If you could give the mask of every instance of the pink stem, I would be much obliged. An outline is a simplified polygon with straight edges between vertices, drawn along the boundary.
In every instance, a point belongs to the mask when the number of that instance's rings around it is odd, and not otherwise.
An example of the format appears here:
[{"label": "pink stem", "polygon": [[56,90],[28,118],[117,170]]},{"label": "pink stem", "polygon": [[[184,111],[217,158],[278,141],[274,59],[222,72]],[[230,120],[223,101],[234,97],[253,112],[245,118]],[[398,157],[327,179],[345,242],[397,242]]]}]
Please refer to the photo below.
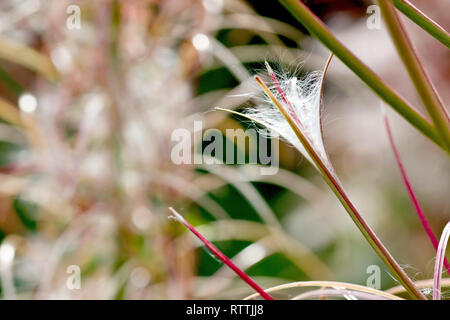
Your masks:
[{"label": "pink stem", "polygon": [[262,296],[266,300],[275,300],[268,294],[255,282],[244,272],[240,269],[224,254],[215,246],[207,239],[201,234],[186,220],[178,213],[172,208],[168,209],[173,213],[176,220],[180,222],[194,234],[197,238],[201,240],[204,244],[211,252],[231,269],[244,281]]},{"label": "pink stem", "polygon": [[[431,228],[431,227],[417,199],[410,183],[402,162],[400,155],[395,145],[390,127],[388,118],[385,113],[383,116],[386,129],[391,147],[393,151],[396,161],[401,173],[403,181],[405,185],[419,219],[428,237],[432,243],[436,251],[438,250],[439,243]],[[450,265],[445,257],[444,265],[450,275]]]},{"label": "pink stem", "polygon": [[291,104],[287,99],[286,95],[282,89],[280,84],[275,74],[267,61],[265,61],[265,65],[268,72],[280,96],[283,101],[287,106],[289,114],[295,121],[301,127],[301,123]]}]

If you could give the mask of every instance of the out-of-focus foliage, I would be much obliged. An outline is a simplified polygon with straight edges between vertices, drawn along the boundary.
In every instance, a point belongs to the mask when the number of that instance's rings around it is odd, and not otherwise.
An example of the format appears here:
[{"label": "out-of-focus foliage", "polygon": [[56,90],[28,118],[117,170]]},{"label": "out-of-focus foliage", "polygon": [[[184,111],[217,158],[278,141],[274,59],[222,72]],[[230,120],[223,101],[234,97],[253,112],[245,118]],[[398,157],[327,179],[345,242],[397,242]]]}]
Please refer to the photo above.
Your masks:
[{"label": "out-of-focus foliage", "polygon": [[[366,285],[368,267],[375,264],[381,268],[381,290],[397,285],[312,167],[288,144],[280,142],[280,171],[274,176],[261,176],[257,165],[175,165],[171,160],[172,132],[180,127],[193,131],[194,120],[203,120],[203,130],[214,128],[224,133],[227,128],[248,128],[248,122],[215,110],[214,106],[238,109],[254,104],[256,87],[251,76],[261,71],[265,59],[277,64],[280,70],[300,73],[321,69],[329,54],[275,1],[205,0],[141,0],[131,1],[5,0],[0,2],[0,135],[0,289],[3,298],[137,299],[242,298],[253,292],[179,226],[167,219],[167,206],[175,207],[264,288],[292,281],[337,280]],[[323,123],[326,150],[354,202],[411,277],[418,280],[432,278],[434,252],[417,220],[393,158],[379,111],[380,100],[337,60],[333,60],[325,81]],[[312,6],[348,46],[415,105],[420,104],[384,30],[369,30],[366,26],[366,4],[359,1],[310,1]],[[399,148],[417,194],[436,233],[440,232],[448,219],[449,161],[445,154],[395,115],[390,114]],[[448,50],[409,23],[421,55],[445,102],[449,102]],[[419,1],[436,19],[445,21],[445,10],[430,1]],[[75,11],[67,10],[74,4],[80,9],[80,29],[68,27]],[[73,266],[81,270],[81,288],[73,289]],[[268,215],[275,215],[277,223],[269,226],[263,218]],[[274,294],[276,298],[289,298],[299,291]],[[199,151],[205,145],[193,140],[193,149]]]}]

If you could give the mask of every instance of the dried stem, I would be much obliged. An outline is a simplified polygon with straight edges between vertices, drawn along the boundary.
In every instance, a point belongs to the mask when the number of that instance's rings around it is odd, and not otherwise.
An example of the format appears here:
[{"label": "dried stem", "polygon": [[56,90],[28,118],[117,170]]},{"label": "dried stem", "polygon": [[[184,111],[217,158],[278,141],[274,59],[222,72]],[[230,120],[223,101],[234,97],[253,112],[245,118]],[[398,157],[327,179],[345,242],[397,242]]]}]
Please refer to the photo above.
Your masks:
[{"label": "dried stem", "polygon": [[[328,288],[332,287],[337,288],[341,288],[356,291],[377,295],[388,299],[395,300],[403,300],[403,299],[392,294],[373,288],[355,284],[343,282],[333,281],[301,281],[297,282],[293,282],[276,286],[271,288],[266,289],[266,292],[275,292],[294,288],[317,287]],[[244,300],[251,300],[258,296],[256,293],[244,298]]]},{"label": "dried stem", "polygon": [[[410,197],[416,212],[423,227],[427,235],[434,247],[437,252],[438,249],[438,241],[432,230],[430,225],[423,211],[413,190],[408,177],[405,169],[402,162],[401,158],[394,141],[388,118],[384,111],[384,121],[390,144],[396,160],[398,166],[401,173],[404,184]],[[444,264],[449,274],[450,274],[450,265],[446,259],[444,259]]]}]

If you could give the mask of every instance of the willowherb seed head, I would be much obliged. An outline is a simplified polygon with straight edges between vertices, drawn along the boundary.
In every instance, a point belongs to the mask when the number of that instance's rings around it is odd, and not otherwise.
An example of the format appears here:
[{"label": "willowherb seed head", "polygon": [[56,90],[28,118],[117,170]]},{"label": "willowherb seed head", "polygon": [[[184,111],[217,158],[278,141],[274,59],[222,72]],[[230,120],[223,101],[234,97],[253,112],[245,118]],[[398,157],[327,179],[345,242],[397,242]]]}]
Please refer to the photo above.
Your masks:
[{"label": "willowherb seed head", "polygon": [[[331,169],[331,165],[324,148],[321,125],[321,101],[322,85],[324,72],[318,71],[312,72],[301,78],[298,78],[294,76],[290,77],[284,74],[276,75],[267,63],[265,63],[273,84],[268,88],[284,109],[308,140],[325,165]],[[271,98],[266,96],[261,104],[255,107],[247,109],[243,115],[265,126],[279,135],[298,149],[311,163],[315,164],[302,144],[294,131],[283,115],[274,104]]]}]

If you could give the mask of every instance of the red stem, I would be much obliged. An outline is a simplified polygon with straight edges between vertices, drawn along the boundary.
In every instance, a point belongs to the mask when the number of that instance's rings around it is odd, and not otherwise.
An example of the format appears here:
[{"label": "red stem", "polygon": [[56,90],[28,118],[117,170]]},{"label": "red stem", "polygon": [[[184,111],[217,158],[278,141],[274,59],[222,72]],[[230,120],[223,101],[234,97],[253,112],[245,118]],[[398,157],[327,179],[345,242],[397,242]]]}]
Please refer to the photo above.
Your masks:
[{"label": "red stem", "polygon": [[215,246],[207,239],[201,234],[186,220],[178,213],[172,208],[169,208],[175,216],[175,219],[180,222],[194,234],[197,238],[201,240],[208,249],[218,258],[231,269],[244,281],[262,296],[266,300],[275,300],[268,294],[254,281],[244,272],[240,269],[224,254]]},{"label": "red stem", "polygon": [[291,103],[287,99],[286,95],[282,89],[280,84],[275,74],[267,61],[265,61],[265,65],[268,72],[280,96],[283,101],[287,106],[288,112],[293,118],[299,126],[302,126],[300,121]]},{"label": "red stem", "polygon": [[[404,184],[410,197],[416,212],[423,227],[427,235],[434,247],[437,252],[439,244],[438,240],[433,232],[429,223],[423,211],[413,190],[408,177],[406,171],[404,167],[399,153],[395,145],[388,118],[386,114],[384,114],[384,121],[390,144],[396,160],[398,166],[401,173]],[[445,257],[444,265],[450,275],[450,265]]]}]

